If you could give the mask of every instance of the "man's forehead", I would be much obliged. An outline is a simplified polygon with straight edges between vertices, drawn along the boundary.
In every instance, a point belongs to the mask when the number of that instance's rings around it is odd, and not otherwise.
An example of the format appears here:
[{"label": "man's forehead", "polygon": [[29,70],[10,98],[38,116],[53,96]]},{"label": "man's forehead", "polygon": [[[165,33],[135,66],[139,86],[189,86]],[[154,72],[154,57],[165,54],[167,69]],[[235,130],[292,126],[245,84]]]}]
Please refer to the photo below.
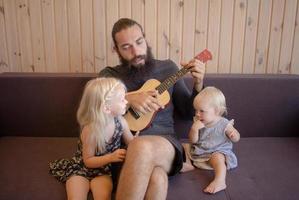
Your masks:
[{"label": "man's forehead", "polygon": [[125,28],[127,29],[122,29],[122,30],[116,33],[115,38],[118,44],[120,44],[134,42],[140,38],[143,37],[143,34],[141,30],[137,25],[134,25],[130,27]]}]

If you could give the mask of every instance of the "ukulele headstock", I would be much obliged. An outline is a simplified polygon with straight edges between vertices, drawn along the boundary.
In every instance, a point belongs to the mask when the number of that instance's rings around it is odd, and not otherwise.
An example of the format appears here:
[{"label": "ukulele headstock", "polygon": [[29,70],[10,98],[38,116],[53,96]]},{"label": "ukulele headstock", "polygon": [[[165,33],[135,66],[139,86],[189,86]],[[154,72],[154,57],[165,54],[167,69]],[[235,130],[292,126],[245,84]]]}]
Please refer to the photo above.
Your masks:
[{"label": "ukulele headstock", "polygon": [[212,57],[212,56],[211,52],[207,49],[203,50],[202,52],[195,56],[195,58],[201,61],[201,62],[205,63],[213,58]]}]

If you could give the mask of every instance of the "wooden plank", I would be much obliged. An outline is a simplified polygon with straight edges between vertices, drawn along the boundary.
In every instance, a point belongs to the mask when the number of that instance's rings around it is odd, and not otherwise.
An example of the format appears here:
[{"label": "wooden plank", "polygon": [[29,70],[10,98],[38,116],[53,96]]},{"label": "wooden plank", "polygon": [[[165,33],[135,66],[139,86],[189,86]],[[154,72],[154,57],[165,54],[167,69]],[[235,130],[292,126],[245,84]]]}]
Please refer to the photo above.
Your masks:
[{"label": "wooden plank", "polygon": [[294,46],[292,54],[292,61],[290,73],[293,74],[299,74],[299,42],[299,24],[298,26],[299,20],[299,3],[297,3],[297,9],[295,31]]},{"label": "wooden plank", "polygon": [[209,7],[209,0],[197,0],[196,9],[196,16],[195,33],[195,37],[194,41],[195,45],[195,54],[196,54],[202,51],[207,48],[208,32],[208,27]]},{"label": "wooden plank", "polygon": [[254,73],[263,74],[266,72],[267,64],[267,60],[269,41],[270,28],[271,22],[271,18],[272,0],[261,0],[260,5],[259,23],[258,26],[258,35],[256,49],[255,68]]},{"label": "wooden plank", "polygon": [[231,73],[241,73],[242,71],[243,56],[244,48],[244,38],[246,22],[246,15],[247,1],[245,0],[236,0],[235,3],[234,19],[233,32],[232,50],[231,69]]},{"label": "wooden plank", "polygon": [[132,15],[132,19],[134,19],[136,21],[144,28],[145,9],[145,0],[131,0],[132,2],[132,11],[131,9]]},{"label": "wooden plank", "polygon": [[4,7],[3,0],[0,0],[0,48],[0,73],[3,72],[9,72],[9,68],[8,55],[8,51],[6,43],[6,35],[5,20],[4,11],[5,13]]},{"label": "wooden plank", "polygon": [[110,37],[111,39],[111,35],[112,34],[106,35],[106,27],[105,0],[94,0],[94,28],[94,43],[95,53],[94,51],[95,57],[95,69],[97,73],[107,65],[106,54],[106,37]]},{"label": "wooden plank", "polygon": [[34,72],[46,72],[45,54],[44,41],[43,33],[42,20],[41,5],[41,1],[39,0],[29,0],[30,17],[31,27],[32,48]]},{"label": "wooden plank", "polygon": [[270,37],[269,41],[268,54],[267,68],[266,73],[274,74],[278,73],[279,60],[281,43],[282,39],[282,35],[283,19],[284,13],[285,1],[277,0],[273,0],[273,4],[271,22]]},{"label": "wooden plank", "polygon": [[52,0],[43,0],[42,3],[42,16],[43,22],[44,42],[45,51],[46,71],[49,72],[57,72],[58,70],[57,64],[56,43],[55,33],[54,6],[54,1]]},{"label": "wooden plank", "polygon": [[280,56],[279,67],[278,73],[286,74],[290,73],[291,63],[291,59],[293,45],[294,33],[296,16],[297,2],[297,0],[286,0],[285,8],[286,12],[284,14],[284,18],[282,36],[282,40]]},{"label": "wooden plank", "polygon": [[68,26],[69,30],[68,32],[69,46],[70,66],[70,72],[82,72],[83,70],[82,66],[81,43],[81,32],[80,27],[81,29],[80,20],[80,0],[68,0],[67,5],[68,3]]},{"label": "wooden plank", "polygon": [[18,0],[16,1],[17,13],[17,18],[18,32],[20,48],[21,53],[22,71],[25,72],[30,72],[35,71],[33,64],[32,46],[31,39],[31,33],[29,11],[29,6],[27,0]]},{"label": "wooden plank", "polygon": [[193,58],[194,56],[194,52],[195,46],[194,48],[195,28],[195,12],[196,4],[195,0],[185,0],[183,8],[184,8],[183,20],[182,35],[182,61],[187,62]]},{"label": "wooden plank", "polygon": [[247,12],[245,36],[244,48],[243,63],[243,73],[250,74],[254,73],[255,55],[256,46],[257,32],[258,17],[259,5],[259,0],[249,0],[247,6]]},{"label": "wooden plank", "polygon": [[14,72],[21,72],[21,60],[20,56],[21,56],[19,44],[18,34],[16,10],[15,1],[9,0],[5,0],[3,1],[4,5],[4,14],[5,18],[6,36],[8,52],[9,70],[9,71]]},{"label": "wooden plank", "polygon": [[132,14],[132,7],[131,0],[119,0],[119,17],[122,18],[131,18]]},{"label": "wooden plank", "polygon": [[153,0],[149,1],[145,1],[145,22],[144,29],[147,41],[149,46],[151,47],[153,55],[156,57],[157,55],[157,2],[156,0]]},{"label": "wooden plank", "polygon": [[67,0],[55,0],[55,21],[56,41],[56,45],[58,72],[69,72],[70,70],[69,52],[68,35],[68,28],[67,7]]},{"label": "wooden plank", "polygon": [[234,1],[235,0],[226,0],[225,3],[222,3],[221,12],[221,28],[219,46],[219,50],[218,69],[218,73],[229,73],[230,69],[231,49],[232,38],[233,22]]},{"label": "wooden plank", "polygon": [[208,49],[212,52],[213,56],[213,59],[207,63],[207,70],[205,70],[209,73],[216,73],[218,69],[218,55],[219,47],[220,27],[220,23],[221,5],[221,1],[215,0],[210,0],[209,11],[209,17],[208,36]]},{"label": "wooden plank", "polygon": [[111,32],[114,24],[118,19],[118,0],[108,0],[110,1],[106,1],[106,29],[107,41],[106,45],[107,49],[107,65],[112,66],[114,66],[118,64],[119,63],[119,59],[116,52],[114,50],[114,46],[113,41],[111,36]]},{"label": "wooden plank", "polygon": [[93,1],[91,0],[82,0],[80,1],[81,11],[81,24],[82,52],[82,64],[83,72],[95,72],[94,61],[94,48],[93,43],[94,45],[93,34]]},{"label": "wooden plank", "polygon": [[170,1],[168,0],[164,0],[162,1],[158,1],[158,7],[157,5],[158,12],[158,16],[157,18],[159,19],[157,23],[158,23],[157,28],[157,58],[160,59],[165,59],[169,58],[169,54],[170,36],[169,32],[170,24]]},{"label": "wooden plank", "polygon": [[181,53],[182,30],[182,25],[183,7],[183,3],[179,0],[171,0],[170,3],[170,46],[169,53],[170,59],[174,61],[180,67]]}]

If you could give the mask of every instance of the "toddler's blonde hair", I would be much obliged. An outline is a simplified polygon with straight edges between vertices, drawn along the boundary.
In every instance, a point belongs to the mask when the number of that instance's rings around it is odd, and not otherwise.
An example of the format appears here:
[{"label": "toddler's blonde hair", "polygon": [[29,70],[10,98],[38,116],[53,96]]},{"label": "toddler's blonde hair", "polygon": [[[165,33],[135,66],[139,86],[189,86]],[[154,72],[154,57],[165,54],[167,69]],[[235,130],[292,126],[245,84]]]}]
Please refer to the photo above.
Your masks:
[{"label": "toddler's blonde hair", "polygon": [[221,90],[218,89],[218,88],[212,86],[206,87],[198,94],[197,95],[194,100],[194,106],[198,100],[199,101],[204,98],[207,99],[207,100],[212,107],[214,107],[218,112],[219,110],[219,115],[223,116],[221,115],[227,114],[227,110],[225,97]]},{"label": "toddler's blonde hair", "polygon": [[116,93],[115,88],[121,87],[125,88],[124,84],[121,81],[114,78],[96,78],[87,82],[82,97],[77,113],[77,119],[82,131],[84,126],[89,126],[90,135],[89,140],[96,140],[97,148],[98,152],[103,153],[106,151],[105,147],[105,143],[104,130],[110,120],[112,120],[110,116],[103,110],[105,105],[111,101]]}]

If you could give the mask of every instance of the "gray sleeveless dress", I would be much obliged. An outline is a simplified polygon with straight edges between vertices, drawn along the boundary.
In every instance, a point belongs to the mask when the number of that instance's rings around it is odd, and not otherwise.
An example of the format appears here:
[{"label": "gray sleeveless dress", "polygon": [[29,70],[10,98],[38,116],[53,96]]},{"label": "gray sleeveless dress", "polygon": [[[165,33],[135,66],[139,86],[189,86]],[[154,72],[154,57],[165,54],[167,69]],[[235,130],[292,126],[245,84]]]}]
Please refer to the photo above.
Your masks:
[{"label": "gray sleeveless dress", "polygon": [[211,156],[214,152],[218,152],[224,154],[226,161],[227,169],[231,169],[237,167],[237,159],[235,155],[232,150],[233,146],[231,140],[227,137],[225,133],[225,129],[230,122],[226,118],[222,117],[214,126],[209,128],[205,127],[199,130],[199,138],[198,142],[191,145],[190,152],[190,158],[195,166],[200,168],[207,169],[212,169],[207,162]]}]

